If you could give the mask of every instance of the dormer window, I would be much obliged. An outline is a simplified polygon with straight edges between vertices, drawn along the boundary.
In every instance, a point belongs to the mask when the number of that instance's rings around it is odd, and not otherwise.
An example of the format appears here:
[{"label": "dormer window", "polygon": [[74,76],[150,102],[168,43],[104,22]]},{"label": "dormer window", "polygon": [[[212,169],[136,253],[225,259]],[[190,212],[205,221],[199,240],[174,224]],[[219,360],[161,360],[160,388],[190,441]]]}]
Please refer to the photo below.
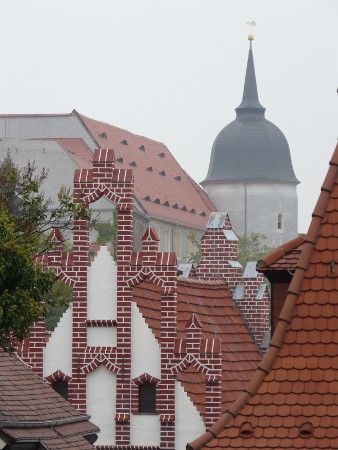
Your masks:
[{"label": "dormer window", "polygon": [[107,134],[105,132],[101,132],[103,133],[99,134],[99,138],[100,137],[103,139],[107,139]]},{"label": "dormer window", "polygon": [[128,145],[127,139],[126,141],[125,139],[120,142],[122,145]]}]

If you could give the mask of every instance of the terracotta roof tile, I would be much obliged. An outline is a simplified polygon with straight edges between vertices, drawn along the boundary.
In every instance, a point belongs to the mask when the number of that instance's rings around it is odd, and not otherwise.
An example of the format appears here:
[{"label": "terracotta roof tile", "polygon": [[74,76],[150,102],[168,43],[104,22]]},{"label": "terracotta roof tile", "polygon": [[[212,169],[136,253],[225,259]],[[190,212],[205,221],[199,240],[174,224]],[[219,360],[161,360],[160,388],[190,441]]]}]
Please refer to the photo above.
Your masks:
[{"label": "terracotta roof tile", "polygon": [[[99,145],[103,148],[113,148],[116,160],[123,157],[122,168],[128,168],[130,163],[134,162],[138,165],[133,168],[136,196],[151,217],[184,225],[198,229],[205,230],[209,213],[217,210],[204,191],[179,165],[168,149],[163,144],[103,122],[97,121],[79,114],[80,118]],[[152,199],[160,199],[159,204],[143,200],[148,196]],[[171,205],[178,204],[178,209],[165,206],[165,201]],[[151,160],[152,171],[147,170]],[[128,145],[120,144],[123,140],[127,141]],[[104,131],[106,135],[105,139],[100,136]],[[185,205],[188,211],[180,210]],[[162,171],[165,170],[165,176],[161,176]],[[190,210],[195,210],[196,214],[191,213]],[[165,158],[159,157],[163,153]],[[140,151],[142,145],[144,150]],[[204,211],[205,215],[201,215]]]},{"label": "terracotta roof tile", "polygon": [[[262,369],[256,371],[246,389],[250,392],[253,398],[243,392],[229,408],[232,414],[226,413],[202,436],[187,447],[193,449],[206,448],[229,449],[298,449],[321,448],[337,450],[338,446],[338,396],[338,325],[337,314],[338,298],[337,267],[327,264],[333,261],[338,248],[338,240],[336,236],[336,226],[338,222],[338,177],[337,173],[338,145],[332,159],[336,164],[331,164],[315,209],[308,233],[302,245],[302,250],[277,327],[268,350],[260,365]],[[246,440],[241,437],[240,431],[243,421],[248,422],[252,425],[253,437]],[[273,265],[281,259],[280,251],[275,259],[269,256],[268,263]]]},{"label": "terracotta roof tile", "polygon": [[3,432],[14,439],[24,440],[36,442],[41,441],[48,441],[46,448],[54,450],[61,449],[73,449],[77,448],[85,450],[94,448],[81,436],[98,433],[99,429],[88,420],[88,416],[80,414],[74,407],[60,396],[47,384],[41,381],[29,368],[16,358],[0,350],[0,409],[1,423]]},{"label": "terracotta roof tile", "polygon": [[[179,278],[177,286],[177,317],[178,339],[184,338],[187,324],[191,319],[193,314],[198,317],[198,321],[202,327],[202,339],[216,339],[221,342],[222,356],[222,411],[232,402],[247,383],[260,360],[258,350],[249,333],[239,311],[235,308],[230,294],[224,281],[202,281]],[[159,342],[161,338],[160,323],[161,299],[161,289],[157,286],[145,281],[133,288],[133,297],[146,321]],[[190,366],[183,372],[179,373],[178,378],[191,399],[203,416],[205,410],[205,375],[198,373],[195,368]]]},{"label": "terracotta roof tile", "polygon": [[296,269],[296,266],[305,241],[305,237],[303,235],[299,235],[298,237],[284,244],[273,251],[257,263],[257,271],[265,273],[263,272],[274,270],[288,270],[292,271]]}]

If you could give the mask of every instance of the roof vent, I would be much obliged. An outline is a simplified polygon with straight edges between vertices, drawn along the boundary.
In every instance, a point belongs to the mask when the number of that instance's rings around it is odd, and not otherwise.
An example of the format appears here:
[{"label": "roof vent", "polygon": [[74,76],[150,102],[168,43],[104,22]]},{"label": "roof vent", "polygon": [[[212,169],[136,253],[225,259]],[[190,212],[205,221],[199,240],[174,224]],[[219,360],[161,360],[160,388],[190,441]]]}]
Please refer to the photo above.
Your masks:
[{"label": "roof vent", "polygon": [[205,215],[207,214],[203,211],[203,212],[199,214],[204,217],[207,216]]},{"label": "roof vent", "polygon": [[99,138],[100,137],[104,139],[107,139],[107,134],[105,132],[101,132],[103,133],[99,134]]},{"label": "roof vent", "polygon": [[120,142],[122,145],[128,145],[127,139],[126,141],[125,139]]},{"label": "roof vent", "polygon": [[187,211],[187,210],[186,206],[184,206],[180,209],[183,211]]},{"label": "roof vent", "polygon": [[146,168],[147,171],[152,172],[153,170],[154,169],[150,166],[151,167]]},{"label": "roof vent", "polygon": [[131,167],[137,167],[137,163],[134,161],[129,164]]},{"label": "roof vent", "polygon": [[247,422],[246,422],[241,425],[240,431],[239,433],[242,438],[246,439],[250,438],[254,436],[254,433],[253,428],[251,423]]},{"label": "roof vent", "polygon": [[300,427],[299,434],[300,437],[305,439],[309,438],[313,436],[313,426],[312,424],[308,422],[309,423],[305,423]]},{"label": "roof vent", "polygon": [[155,200],[154,201],[155,204],[160,204],[160,200],[158,198]]},{"label": "roof vent", "polygon": [[125,160],[121,157],[117,159],[116,162],[121,163],[125,162],[123,161]]},{"label": "roof vent", "polygon": [[144,200],[149,201],[151,201],[150,196],[146,196],[144,199]]},{"label": "roof vent", "polygon": [[169,207],[170,206],[168,201],[167,201],[163,203],[164,206]]},{"label": "roof vent", "polygon": [[195,214],[196,214],[196,212],[194,208],[193,207],[190,211],[190,213]]},{"label": "roof vent", "polygon": [[174,210],[175,209],[178,209],[179,208],[177,203],[173,205]]},{"label": "roof vent", "polygon": [[143,144],[139,147],[140,150],[144,152],[145,150],[145,148]]},{"label": "roof vent", "polygon": [[175,179],[177,181],[181,181],[181,176],[176,176]]},{"label": "roof vent", "polygon": [[164,170],[159,173],[161,176],[165,176],[166,175]]},{"label": "roof vent", "polygon": [[164,158],[165,156],[165,152],[164,154],[163,152],[159,154],[159,157]]}]

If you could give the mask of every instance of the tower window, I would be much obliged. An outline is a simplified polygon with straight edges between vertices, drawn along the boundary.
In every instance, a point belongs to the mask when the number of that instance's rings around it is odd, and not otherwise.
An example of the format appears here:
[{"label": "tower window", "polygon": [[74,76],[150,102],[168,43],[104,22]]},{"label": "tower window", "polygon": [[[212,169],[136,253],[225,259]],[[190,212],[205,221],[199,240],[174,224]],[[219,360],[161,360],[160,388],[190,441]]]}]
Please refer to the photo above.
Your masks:
[{"label": "tower window", "polygon": [[277,216],[277,230],[280,231],[284,231],[284,215],[280,210]]},{"label": "tower window", "polygon": [[147,380],[145,383],[140,385],[139,388],[139,412],[142,413],[156,413],[156,386]]}]

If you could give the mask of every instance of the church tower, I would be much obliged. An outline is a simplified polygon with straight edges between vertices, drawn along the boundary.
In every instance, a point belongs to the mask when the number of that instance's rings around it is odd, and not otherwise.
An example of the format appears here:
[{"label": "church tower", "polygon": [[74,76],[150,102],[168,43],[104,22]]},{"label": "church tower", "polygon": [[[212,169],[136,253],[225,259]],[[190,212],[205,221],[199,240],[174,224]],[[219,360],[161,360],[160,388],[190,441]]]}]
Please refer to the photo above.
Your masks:
[{"label": "church tower", "polygon": [[236,119],[222,129],[216,138],[212,148],[209,169],[206,179],[201,183],[211,199],[220,211],[227,211],[234,229],[240,235],[249,235],[253,232],[266,235],[270,244],[278,245],[295,237],[298,231],[298,212],[297,187],[298,181],[293,170],[288,142],[279,128],[265,118],[265,108],[259,103],[252,47],[252,35],[249,35],[250,44],[242,103],[236,108]]}]

